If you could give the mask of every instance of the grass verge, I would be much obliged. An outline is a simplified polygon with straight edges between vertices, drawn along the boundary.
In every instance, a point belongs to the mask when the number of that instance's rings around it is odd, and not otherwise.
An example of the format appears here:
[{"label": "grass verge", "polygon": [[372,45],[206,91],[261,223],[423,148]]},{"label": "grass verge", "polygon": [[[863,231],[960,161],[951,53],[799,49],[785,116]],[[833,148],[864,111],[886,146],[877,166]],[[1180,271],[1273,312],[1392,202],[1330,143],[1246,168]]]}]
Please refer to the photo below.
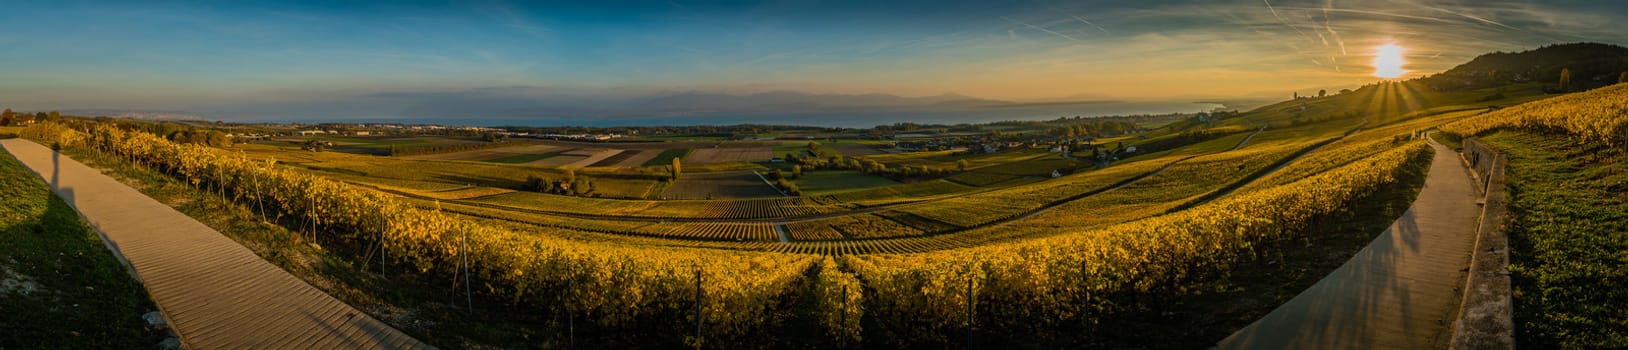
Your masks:
[{"label": "grass verge", "polygon": [[1628,348],[1628,287],[1628,202],[1628,154],[1598,145],[1578,145],[1567,136],[1505,131],[1482,138],[1509,158],[1506,174],[1510,214],[1505,226],[1508,234],[1516,341],[1519,347],[1545,349]]}]

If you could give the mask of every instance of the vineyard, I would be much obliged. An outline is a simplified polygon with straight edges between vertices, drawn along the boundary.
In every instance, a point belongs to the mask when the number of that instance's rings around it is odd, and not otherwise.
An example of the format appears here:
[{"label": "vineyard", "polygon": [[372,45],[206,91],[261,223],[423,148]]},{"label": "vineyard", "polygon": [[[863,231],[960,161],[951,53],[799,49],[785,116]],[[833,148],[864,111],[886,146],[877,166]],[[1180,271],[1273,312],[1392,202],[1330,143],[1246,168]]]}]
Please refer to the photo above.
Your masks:
[{"label": "vineyard", "polygon": [[1556,131],[1560,134],[1575,137],[1581,142],[1593,142],[1602,143],[1608,147],[1628,147],[1628,85],[1618,84],[1610,87],[1518,105],[1487,114],[1481,117],[1466,119],[1441,126],[1442,132],[1461,137],[1468,137],[1503,128],[1539,131]]},{"label": "vineyard", "polygon": [[[1419,167],[1429,150],[1421,142],[1329,148],[1306,155],[1310,159],[1346,154],[1279,184],[1230,195],[1165,215],[1172,207],[1207,193],[1264,168],[1311,144],[1316,140],[1263,141],[1241,150],[1151,157],[1052,179],[1012,184],[1010,180],[965,181],[1008,185],[984,189],[946,180],[929,180],[825,196],[718,200],[630,200],[559,196],[482,186],[441,187],[393,186],[362,175],[316,176],[300,168],[196,145],[181,145],[105,123],[32,127],[26,137],[99,152],[164,172],[195,187],[232,200],[324,246],[385,250],[390,263],[430,278],[473,280],[485,286],[475,294],[539,312],[569,314],[605,332],[639,329],[664,342],[705,342],[709,348],[749,342],[748,336],[794,324],[815,324],[826,341],[898,346],[961,343],[954,335],[969,328],[1006,337],[1062,341],[1050,330],[1073,329],[1086,338],[1100,317],[1144,313],[1158,300],[1181,297],[1225,282],[1215,278],[1231,267],[1260,259],[1256,246],[1302,237],[1321,220]],[[381,171],[353,165],[345,167],[368,175]],[[704,338],[692,337],[698,314]],[[426,181],[398,175],[394,181]]]}]

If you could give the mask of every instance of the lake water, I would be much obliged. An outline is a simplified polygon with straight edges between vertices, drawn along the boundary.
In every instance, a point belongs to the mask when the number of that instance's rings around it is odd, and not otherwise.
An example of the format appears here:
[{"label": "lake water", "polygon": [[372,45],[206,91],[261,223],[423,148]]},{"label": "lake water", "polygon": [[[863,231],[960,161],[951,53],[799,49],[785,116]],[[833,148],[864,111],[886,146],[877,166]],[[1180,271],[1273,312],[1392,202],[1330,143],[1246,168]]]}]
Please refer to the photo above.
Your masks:
[{"label": "lake water", "polygon": [[970,108],[950,107],[912,109],[855,110],[801,112],[797,111],[717,114],[697,114],[644,116],[638,115],[605,116],[560,116],[521,118],[419,118],[407,119],[385,118],[306,120],[300,122],[392,122],[482,126],[576,126],[599,127],[626,126],[676,126],[758,124],[864,128],[906,122],[933,124],[983,123],[1014,120],[1049,120],[1061,117],[1090,117],[1203,112],[1223,107],[1216,103],[1172,102],[1099,102],[1101,103],[1041,104]]}]

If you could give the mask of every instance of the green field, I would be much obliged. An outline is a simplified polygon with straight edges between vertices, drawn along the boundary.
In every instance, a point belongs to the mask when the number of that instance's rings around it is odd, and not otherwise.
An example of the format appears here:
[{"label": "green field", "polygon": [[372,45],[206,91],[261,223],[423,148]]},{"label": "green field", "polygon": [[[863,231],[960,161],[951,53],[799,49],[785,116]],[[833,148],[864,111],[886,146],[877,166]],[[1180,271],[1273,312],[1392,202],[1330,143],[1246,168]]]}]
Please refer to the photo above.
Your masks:
[{"label": "green field", "polygon": [[688,155],[691,151],[690,149],[665,149],[655,157],[645,162],[643,166],[663,166],[672,164],[673,159],[681,159]]}]

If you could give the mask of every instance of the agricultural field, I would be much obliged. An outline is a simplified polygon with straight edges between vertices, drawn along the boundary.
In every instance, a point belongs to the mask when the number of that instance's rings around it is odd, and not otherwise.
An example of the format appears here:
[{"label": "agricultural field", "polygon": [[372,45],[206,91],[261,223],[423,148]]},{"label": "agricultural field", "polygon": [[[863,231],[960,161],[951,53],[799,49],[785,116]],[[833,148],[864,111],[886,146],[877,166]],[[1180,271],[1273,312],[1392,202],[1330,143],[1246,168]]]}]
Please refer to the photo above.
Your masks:
[{"label": "agricultural field", "polygon": [[763,162],[767,161],[775,156],[771,147],[719,147],[715,148],[700,148],[691,150],[684,159],[685,163],[696,164],[706,164],[740,162]]},{"label": "agricultural field", "polygon": [[535,144],[516,143],[506,147],[465,151],[405,156],[401,158],[431,160],[449,160],[484,161],[513,164],[525,163],[545,158],[554,154],[562,148],[556,146]]},{"label": "agricultural field", "polygon": [[482,144],[487,142],[476,138],[425,136],[346,136],[314,135],[312,136],[293,136],[277,138],[255,142],[280,146],[291,146],[296,148],[308,141],[315,140],[333,143],[332,151],[364,155],[389,155],[392,147],[407,147]]},{"label": "agricultural field", "polygon": [[714,172],[685,174],[677,180],[666,186],[660,197],[667,199],[712,199],[766,197],[779,196],[780,192],[767,184],[755,173],[751,171],[730,171],[726,172]]}]

